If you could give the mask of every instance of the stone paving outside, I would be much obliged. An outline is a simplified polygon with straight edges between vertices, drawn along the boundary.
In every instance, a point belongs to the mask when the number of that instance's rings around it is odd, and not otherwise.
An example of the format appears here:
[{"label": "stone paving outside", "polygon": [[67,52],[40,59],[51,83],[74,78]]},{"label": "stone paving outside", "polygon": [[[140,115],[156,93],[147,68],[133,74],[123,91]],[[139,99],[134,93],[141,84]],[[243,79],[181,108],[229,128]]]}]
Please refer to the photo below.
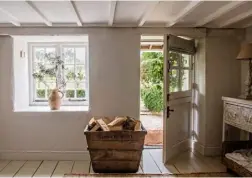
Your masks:
[{"label": "stone paving outside", "polygon": [[147,131],[148,130],[163,130],[163,119],[162,115],[158,116],[160,115],[153,115],[147,114],[149,115],[140,115],[140,120]]}]

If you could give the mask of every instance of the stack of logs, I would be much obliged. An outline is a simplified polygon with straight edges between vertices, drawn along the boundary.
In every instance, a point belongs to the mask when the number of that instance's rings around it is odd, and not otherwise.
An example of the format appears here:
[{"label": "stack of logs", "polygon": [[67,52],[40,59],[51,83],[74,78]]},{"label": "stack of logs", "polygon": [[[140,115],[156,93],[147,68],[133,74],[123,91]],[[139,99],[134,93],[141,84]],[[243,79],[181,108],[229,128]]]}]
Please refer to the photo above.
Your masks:
[{"label": "stack of logs", "polygon": [[89,121],[88,128],[89,131],[128,131],[140,131],[142,130],[141,123],[140,121],[128,116],[124,116],[126,117],[116,117],[112,119],[110,118],[104,117],[97,119],[93,118]]}]

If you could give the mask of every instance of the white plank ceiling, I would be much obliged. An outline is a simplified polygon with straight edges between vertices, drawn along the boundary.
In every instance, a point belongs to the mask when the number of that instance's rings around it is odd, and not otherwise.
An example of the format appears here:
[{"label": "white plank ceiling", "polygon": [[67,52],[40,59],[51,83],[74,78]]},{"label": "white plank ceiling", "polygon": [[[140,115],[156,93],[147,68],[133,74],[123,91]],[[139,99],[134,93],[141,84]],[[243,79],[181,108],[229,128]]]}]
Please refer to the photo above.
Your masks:
[{"label": "white plank ceiling", "polygon": [[84,26],[109,27],[113,26],[118,27],[198,27],[221,28],[246,28],[252,26],[252,1],[202,1],[198,0],[190,1],[83,1],[79,0],[73,1],[69,0],[55,1],[46,0],[42,1],[33,0],[35,1],[22,0],[18,1],[0,0],[0,26],[3,27],[17,26],[15,27],[38,26],[65,26],[63,27],[74,26],[79,27]]}]

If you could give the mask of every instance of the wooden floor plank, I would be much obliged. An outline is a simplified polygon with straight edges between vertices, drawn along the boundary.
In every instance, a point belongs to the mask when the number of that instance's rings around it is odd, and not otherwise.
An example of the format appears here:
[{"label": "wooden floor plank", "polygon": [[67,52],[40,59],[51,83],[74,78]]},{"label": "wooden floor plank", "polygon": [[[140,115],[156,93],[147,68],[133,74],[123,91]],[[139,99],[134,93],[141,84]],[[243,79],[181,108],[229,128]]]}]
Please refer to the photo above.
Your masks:
[{"label": "wooden floor plank", "polygon": [[174,174],[179,173],[177,169],[173,166],[175,165],[169,164],[164,165],[162,156],[162,149],[152,149],[154,150],[149,150],[150,154],[158,167],[161,172],[164,173]]},{"label": "wooden floor plank", "polygon": [[143,150],[143,157],[142,166],[141,164],[144,173],[151,173],[156,174],[154,173],[158,174],[161,173],[161,172],[151,156],[148,150]]},{"label": "wooden floor plank", "polygon": [[171,161],[176,168],[179,172],[180,173],[190,173],[195,172],[197,171],[193,168],[191,160],[190,153],[191,152],[187,151],[182,153],[177,157],[175,158]]},{"label": "wooden floor plank", "polygon": [[59,162],[56,168],[53,173],[52,177],[62,177],[66,174],[70,174],[72,171],[73,166],[74,162],[75,161],[59,161]]},{"label": "wooden floor plank", "polygon": [[9,163],[11,162],[8,160],[0,160],[0,173],[8,164]]},{"label": "wooden floor plank", "polygon": [[192,166],[195,170],[197,172],[212,172],[211,166],[210,168],[205,162],[204,162],[191,152],[190,155],[190,162]]},{"label": "wooden floor plank", "polygon": [[80,174],[83,173],[89,173],[90,161],[75,161],[73,166],[72,173]]},{"label": "wooden floor plank", "polygon": [[27,161],[17,173],[14,177],[24,177],[29,178],[27,177],[32,177],[33,175],[36,171],[40,165],[42,161]]},{"label": "wooden floor plank", "polygon": [[13,177],[25,163],[27,161],[11,161],[0,173],[0,177]]},{"label": "wooden floor plank", "polygon": [[35,173],[33,177],[50,177],[52,174],[58,162],[59,161],[43,161],[42,163]]},{"label": "wooden floor plank", "polygon": [[221,162],[221,159],[218,157],[214,157],[204,156],[197,152],[193,152],[193,154],[208,166],[209,169],[210,167],[210,172],[226,172],[226,169],[225,164],[224,166]]}]

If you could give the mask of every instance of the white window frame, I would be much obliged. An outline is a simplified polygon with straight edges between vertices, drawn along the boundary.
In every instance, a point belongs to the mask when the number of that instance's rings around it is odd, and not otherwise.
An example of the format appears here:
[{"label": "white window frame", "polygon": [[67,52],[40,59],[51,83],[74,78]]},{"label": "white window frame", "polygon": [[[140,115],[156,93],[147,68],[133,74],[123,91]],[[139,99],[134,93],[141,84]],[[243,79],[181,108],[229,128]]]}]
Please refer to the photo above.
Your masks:
[{"label": "white window frame", "polygon": [[84,47],[85,49],[85,89],[85,96],[86,94],[85,100],[80,101],[72,99],[71,101],[67,100],[62,100],[62,106],[88,106],[89,104],[89,54],[88,43],[86,42],[36,42],[28,42],[28,54],[29,68],[28,72],[29,78],[29,105],[32,106],[44,106],[48,105],[48,104],[47,100],[35,101],[35,83],[32,74],[34,70],[34,60],[33,56],[34,52],[33,48],[36,47],[55,47],[56,49],[56,55],[61,55],[62,57],[63,52],[63,50],[62,52],[63,47]]},{"label": "white window frame", "polygon": [[[178,86],[178,91],[172,92],[171,93],[189,92],[191,92],[192,88],[193,70],[193,64],[194,56],[189,54],[184,53],[176,51],[170,50],[172,52],[181,54],[179,55],[180,57],[178,63],[178,65],[176,66],[170,65],[170,70],[169,68],[170,72],[172,70],[177,70],[178,72],[178,76],[179,74],[178,79],[179,77]],[[182,90],[182,84],[181,71],[183,70],[188,70],[189,72],[189,89],[187,90]],[[182,67],[181,65],[182,59],[181,61],[183,53],[185,55],[189,55],[189,67]]]}]

